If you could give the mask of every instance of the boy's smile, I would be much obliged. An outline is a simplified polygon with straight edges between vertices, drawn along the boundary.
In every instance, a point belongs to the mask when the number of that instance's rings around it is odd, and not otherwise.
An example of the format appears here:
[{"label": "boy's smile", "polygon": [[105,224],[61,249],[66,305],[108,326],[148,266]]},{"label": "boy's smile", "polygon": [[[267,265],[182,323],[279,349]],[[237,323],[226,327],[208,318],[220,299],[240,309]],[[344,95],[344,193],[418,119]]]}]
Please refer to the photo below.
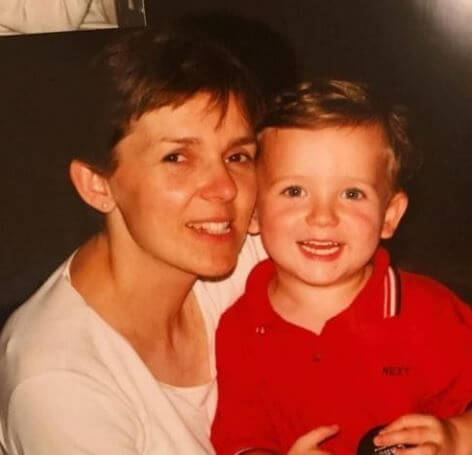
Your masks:
[{"label": "boy's smile", "polygon": [[303,253],[310,257],[318,257],[318,259],[332,260],[337,256],[340,251],[342,245],[338,242],[334,242],[329,240],[325,241],[312,239],[314,240],[300,241],[298,243]]},{"label": "boy's smile", "polygon": [[346,285],[350,288],[362,286],[370,271],[369,264],[381,238],[391,237],[406,207],[406,197],[403,192],[392,195],[391,171],[393,156],[380,128],[368,125],[353,127],[328,127],[320,129],[268,128],[261,135],[262,152],[258,166],[259,199],[257,205],[258,222],[265,247],[276,264],[279,281],[298,284],[304,283],[317,287],[333,287]]}]

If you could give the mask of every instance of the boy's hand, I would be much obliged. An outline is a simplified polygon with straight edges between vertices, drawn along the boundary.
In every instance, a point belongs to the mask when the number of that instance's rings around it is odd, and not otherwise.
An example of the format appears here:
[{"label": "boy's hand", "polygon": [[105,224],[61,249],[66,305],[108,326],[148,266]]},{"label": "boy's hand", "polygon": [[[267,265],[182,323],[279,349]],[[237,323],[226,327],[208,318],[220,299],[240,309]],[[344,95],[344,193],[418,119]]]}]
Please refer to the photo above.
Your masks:
[{"label": "boy's hand", "polygon": [[395,448],[395,455],[403,454],[414,455],[455,455],[457,448],[457,431],[455,425],[449,420],[442,420],[430,415],[414,414],[410,414],[399,418],[387,426],[373,439],[376,446],[394,446],[398,444],[406,444],[415,446],[411,448]]},{"label": "boy's hand", "polygon": [[316,428],[302,436],[296,441],[286,455],[330,455],[327,451],[322,450],[317,447],[320,443],[338,433],[339,429],[338,425],[333,425],[329,426],[324,426]]}]

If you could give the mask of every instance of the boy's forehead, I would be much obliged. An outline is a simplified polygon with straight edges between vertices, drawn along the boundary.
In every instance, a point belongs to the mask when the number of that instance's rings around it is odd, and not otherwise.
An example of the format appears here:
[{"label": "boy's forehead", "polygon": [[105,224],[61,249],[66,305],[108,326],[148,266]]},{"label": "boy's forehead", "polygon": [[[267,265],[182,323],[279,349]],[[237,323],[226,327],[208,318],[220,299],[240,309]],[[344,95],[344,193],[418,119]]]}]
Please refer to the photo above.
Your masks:
[{"label": "boy's forehead", "polygon": [[269,138],[276,137],[278,133],[281,129],[286,129],[282,127],[265,127],[265,128],[258,132],[258,139],[261,143]]},{"label": "boy's forehead", "polygon": [[339,126],[333,125],[315,128],[268,127],[261,131],[258,136],[260,148],[258,163],[259,168],[278,173],[288,166],[293,169],[297,168],[301,170],[308,169],[311,161],[319,162],[320,154],[332,158],[331,163],[338,163],[341,172],[357,169],[372,169],[376,175],[383,175],[390,180],[392,184],[396,168],[396,163],[393,151],[386,137],[384,130],[378,125],[365,124],[367,125]]},{"label": "boy's forehead", "polygon": [[353,147],[358,143],[360,137],[364,146],[377,149],[381,154],[386,153],[394,159],[393,149],[390,144],[385,131],[381,125],[377,124],[343,125],[328,125],[312,127],[300,127],[282,126],[266,127],[258,133],[258,140],[261,148],[261,152],[269,151],[274,148],[288,153],[296,147],[308,146],[313,145],[313,151],[317,150],[317,144],[327,145],[331,144],[335,147],[340,144],[339,138],[342,138],[345,146],[351,143]]}]

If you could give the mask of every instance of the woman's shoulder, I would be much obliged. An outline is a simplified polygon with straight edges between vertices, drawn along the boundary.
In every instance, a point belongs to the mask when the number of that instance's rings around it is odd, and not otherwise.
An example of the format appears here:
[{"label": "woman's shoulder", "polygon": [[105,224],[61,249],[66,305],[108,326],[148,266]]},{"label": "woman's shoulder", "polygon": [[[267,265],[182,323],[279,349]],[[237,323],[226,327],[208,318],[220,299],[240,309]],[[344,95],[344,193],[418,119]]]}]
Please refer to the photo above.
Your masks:
[{"label": "woman's shoulder", "polygon": [[2,388],[2,402],[8,401],[10,395],[19,385],[34,378],[57,373],[64,374],[83,374],[90,377],[96,377],[99,382],[109,382],[111,375],[107,363],[113,348],[106,325],[88,306],[71,284],[67,276],[68,261],[65,262],[50,277],[29,300],[22,304],[8,320],[2,332],[0,340],[0,382],[6,386]]}]

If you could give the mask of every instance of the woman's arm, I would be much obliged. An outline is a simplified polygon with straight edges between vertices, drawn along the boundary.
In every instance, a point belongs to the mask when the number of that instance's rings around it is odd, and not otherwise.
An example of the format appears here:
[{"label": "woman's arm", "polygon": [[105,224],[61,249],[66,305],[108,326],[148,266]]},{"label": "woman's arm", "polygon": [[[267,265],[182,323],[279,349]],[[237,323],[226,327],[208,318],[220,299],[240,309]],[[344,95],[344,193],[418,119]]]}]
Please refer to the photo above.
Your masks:
[{"label": "woman's arm", "polygon": [[57,371],[26,380],[15,389],[9,402],[6,417],[2,423],[4,431],[4,444],[9,455],[49,455],[56,454],[81,455],[85,453],[96,454],[137,455],[142,453],[139,441],[143,440],[143,432],[141,423],[123,401],[117,398],[113,393],[100,383],[84,375]]}]

